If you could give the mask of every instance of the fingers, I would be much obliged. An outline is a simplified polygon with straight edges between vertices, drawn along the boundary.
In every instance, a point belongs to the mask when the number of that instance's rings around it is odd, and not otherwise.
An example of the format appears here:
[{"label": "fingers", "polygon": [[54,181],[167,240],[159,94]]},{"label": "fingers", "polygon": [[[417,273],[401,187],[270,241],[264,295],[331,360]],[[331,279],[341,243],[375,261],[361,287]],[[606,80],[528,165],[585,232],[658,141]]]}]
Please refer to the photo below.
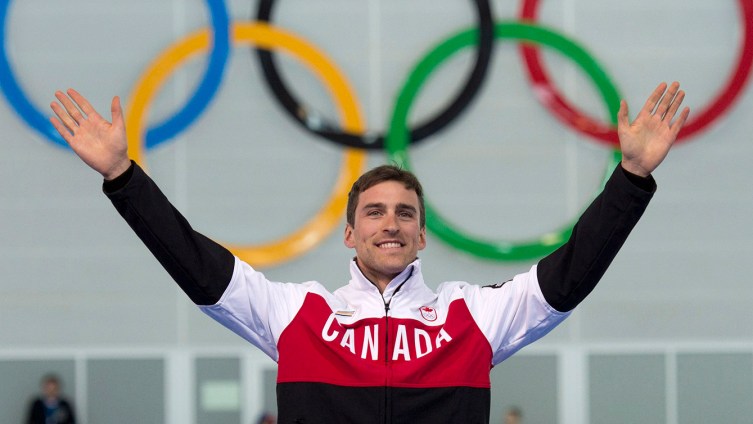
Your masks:
[{"label": "fingers", "polygon": [[654,113],[656,106],[662,98],[663,93],[666,89],[666,83],[660,83],[649,97],[645,103],[639,114],[639,117],[643,115],[650,115]]},{"label": "fingers", "polygon": [[668,109],[663,115],[663,119],[664,118],[671,121],[679,109],[683,101],[685,96],[685,91],[679,90],[675,95]]},{"label": "fingers", "polygon": [[[663,120],[671,106],[675,106],[674,110],[676,111],[679,107],[679,103],[675,105],[676,98],[678,94],[679,88],[679,83],[673,82],[663,96],[655,111],[655,115],[657,115]],[[681,102],[684,95],[683,93],[679,100]],[[674,113],[673,113],[669,114],[670,120]]]},{"label": "fingers", "polygon": [[97,115],[96,111],[91,105],[86,98],[73,89],[68,89],[67,91],[68,95],[72,98],[81,110],[88,116]]},{"label": "fingers", "polygon": [[[75,122],[75,126],[79,126],[84,122],[86,118],[81,112],[78,107],[71,99],[71,98],[60,91],[55,92],[55,96],[65,109],[65,110],[70,117]],[[69,120],[64,119],[63,122],[73,131],[75,128],[69,125]],[[70,92],[74,90],[68,90]]]},{"label": "fingers", "polygon": [[688,117],[691,110],[687,107],[682,110],[682,111],[679,117],[671,124],[670,128],[672,132],[674,138],[676,138],[679,132],[682,128]]},{"label": "fingers", "polygon": [[674,81],[662,98],[661,102],[657,107],[655,114],[659,116],[662,121],[666,121],[669,126],[673,140],[676,138],[688,117],[690,110],[686,106],[675,120],[675,116],[685,98],[685,92],[679,89],[679,83]]},{"label": "fingers", "polygon": [[[53,126],[68,144],[71,144],[73,141],[72,133],[60,120],[54,117],[50,117],[50,121]],[[57,106],[55,103],[53,106]],[[55,109],[55,107],[52,108]]]},{"label": "fingers", "polygon": [[72,132],[86,120],[91,117],[99,117],[96,111],[84,96],[73,89],[67,89],[67,95],[60,91],[55,91],[55,96],[63,106],[64,110],[56,104],[50,105],[60,119],[63,124]]},{"label": "fingers", "polygon": [[[64,131],[60,131],[61,128],[56,127],[61,134],[61,135],[68,134],[72,133],[78,126],[75,120],[71,117],[69,113],[60,106],[60,104],[53,102],[50,106],[58,118],[53,120],[65,126]],[[55,93],[55,97],[62,102],[62,99],[66,97],[62,92],[58,91]]]}]

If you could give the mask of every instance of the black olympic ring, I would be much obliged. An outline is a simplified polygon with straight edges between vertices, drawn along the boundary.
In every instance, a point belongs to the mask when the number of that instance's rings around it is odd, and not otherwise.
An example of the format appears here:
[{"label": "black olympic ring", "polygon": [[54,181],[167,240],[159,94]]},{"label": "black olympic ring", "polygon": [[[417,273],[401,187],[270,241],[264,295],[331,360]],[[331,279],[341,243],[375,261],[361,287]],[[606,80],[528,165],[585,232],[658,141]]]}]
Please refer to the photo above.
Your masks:
[{"label": "black olympic ring", "polygon": [[[476,8],[479,32],[479,40],[475,64],[464,85],[456,97],[439,113],[410,130],[409,138],[413,144],[428,137],[445,127],[462,113],[478,92],[485,78],[493,50],[494,40],[494,22],[491,11],[489,0],[473,0]],[[257,48],[258,59],[262,68],[264,77],[275,98],[291,118],[308,131],[343,146],[374,150],[383,150],[385,145],[385,135],[371,133],[364,135],[343,132],[338,125],[330,123],[325,120],[316,120],[317,124],[312,124],[306,107],[300,103],[287,87],[278,70],[273,52]],[[260,0],[256,20],[262,22],[270,22],[274,0]]]}]

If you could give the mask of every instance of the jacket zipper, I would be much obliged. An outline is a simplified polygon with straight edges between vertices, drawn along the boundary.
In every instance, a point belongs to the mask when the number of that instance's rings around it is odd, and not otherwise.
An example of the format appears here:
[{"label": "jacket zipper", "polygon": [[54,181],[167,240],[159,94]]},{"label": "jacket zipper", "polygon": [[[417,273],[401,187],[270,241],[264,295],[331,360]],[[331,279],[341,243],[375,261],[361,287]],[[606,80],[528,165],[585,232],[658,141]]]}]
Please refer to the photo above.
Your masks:
[{"label": "jacket zipper", "polygon": [[410,273],[400,285],[396,288],[389,301],[384,301],[384,297],[382,296],[385,308],[385,347],[384,352],[385,357],[384,360],[386,371],[384,393],[384,420],[385,424],[391,423],[391,394],[392,388],[387,383],[391,381],[390,375],[389,354],[389,317],[390,305],[395,296],[396,296],[402,287],[414,273],[412,268]]},{"label": "jacket zipper", "polygon": [[388,384],[390,380],[389,353],[389,312],[390,308],[389,306],[390,302],[384,302],[385,310],[385,337],[384,362],[385,370],[384,393],[384,403],[383,407],[384,419],[384,423],[386,424],[390,423],[391,409],[390,401],[391,395],[391,390]]}]

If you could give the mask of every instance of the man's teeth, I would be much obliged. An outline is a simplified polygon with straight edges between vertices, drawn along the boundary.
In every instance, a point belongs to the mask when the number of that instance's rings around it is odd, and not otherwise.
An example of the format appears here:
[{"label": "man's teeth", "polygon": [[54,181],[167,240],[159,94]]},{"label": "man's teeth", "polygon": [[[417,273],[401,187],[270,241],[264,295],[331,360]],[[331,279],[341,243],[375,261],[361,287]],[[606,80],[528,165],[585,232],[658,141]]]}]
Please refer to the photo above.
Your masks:
[{"label": "man's teeth", "polygon": [[381,248],[397,248],[401,246],[401,244],[396,242],[387,242],[389,243],[384,243],[379,246]]}]

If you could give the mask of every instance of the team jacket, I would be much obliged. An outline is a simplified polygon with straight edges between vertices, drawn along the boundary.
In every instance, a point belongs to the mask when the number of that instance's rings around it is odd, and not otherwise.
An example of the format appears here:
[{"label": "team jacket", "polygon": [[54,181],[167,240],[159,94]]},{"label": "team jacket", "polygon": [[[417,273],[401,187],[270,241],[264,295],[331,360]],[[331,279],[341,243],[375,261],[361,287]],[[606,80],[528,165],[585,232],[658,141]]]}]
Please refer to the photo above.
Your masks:
[{"label": "team jacket", "polygon": [[490,407],[490,369],[526,345],[544,336],[569,315],[570,311],[592,291],[646,207],[656,186],[651,178],[643,179],[617,168],[603,190],[579,219],[568,242],[527,271],[505,282],[484,286],[457,281],[441,283],[435,292],[424,283],[418,258],[390,283],[382,294],[361,272],[354,260],[350,263],[350,282],[331,294],[320,282],[286,283],[269,281],[262,273],[232,255],[229,251],[192,229],[141,168],[134,164],[125,174],[104,184],[104,190],[120,213],[173,278],[201,310],[266,353],[278,363],[277,395],[279,423],[488,423]]}]

